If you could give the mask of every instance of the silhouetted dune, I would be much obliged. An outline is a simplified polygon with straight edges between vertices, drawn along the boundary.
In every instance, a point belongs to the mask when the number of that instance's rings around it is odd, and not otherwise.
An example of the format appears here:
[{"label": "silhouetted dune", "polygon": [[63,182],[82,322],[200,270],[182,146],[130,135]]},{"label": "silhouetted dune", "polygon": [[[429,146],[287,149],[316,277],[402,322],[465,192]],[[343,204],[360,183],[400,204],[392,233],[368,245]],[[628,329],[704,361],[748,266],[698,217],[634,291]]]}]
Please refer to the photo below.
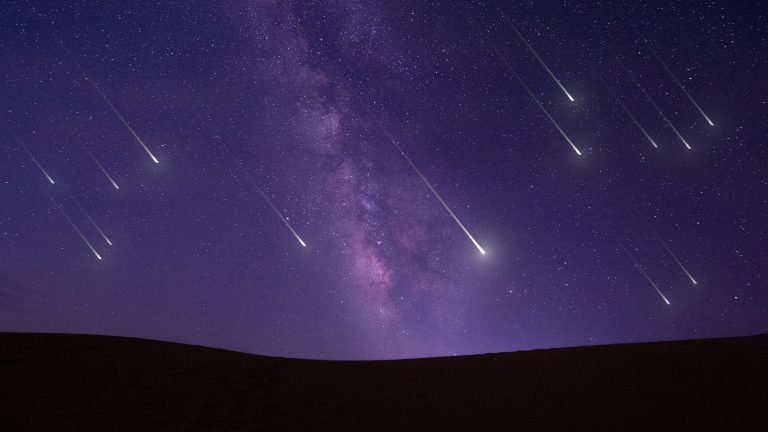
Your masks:
[{"label": "silhouetted dune", "polygon": [[0,333],[0,431],[31,430],[104,431],[335,430],[373,431],[432,430],[474,431],[511,430],[768,430],[768,335],[706,340],[572,348],[445,358],[365,362],[318,361],[265,357],[194,346],[127,338],[77,335]]}]

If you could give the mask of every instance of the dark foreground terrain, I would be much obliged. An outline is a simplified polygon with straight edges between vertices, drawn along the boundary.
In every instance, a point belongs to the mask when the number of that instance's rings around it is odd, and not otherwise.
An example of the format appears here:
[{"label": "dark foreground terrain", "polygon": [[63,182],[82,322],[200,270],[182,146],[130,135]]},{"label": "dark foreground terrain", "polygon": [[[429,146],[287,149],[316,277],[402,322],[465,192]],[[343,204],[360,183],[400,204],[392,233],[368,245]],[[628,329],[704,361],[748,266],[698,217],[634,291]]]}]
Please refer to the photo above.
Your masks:
[{"label": "dark foreground terrain", "polygon": [[127,338],[72,335],[0,333],[0,431],[31,430],[105,431],[334,430],[374,431],[431,430],[475,431],[508,430],[768,430],[768,335],[723,339],[573,348],[446,358],[366,362],[335,362],[264,357],[193,346]]}]

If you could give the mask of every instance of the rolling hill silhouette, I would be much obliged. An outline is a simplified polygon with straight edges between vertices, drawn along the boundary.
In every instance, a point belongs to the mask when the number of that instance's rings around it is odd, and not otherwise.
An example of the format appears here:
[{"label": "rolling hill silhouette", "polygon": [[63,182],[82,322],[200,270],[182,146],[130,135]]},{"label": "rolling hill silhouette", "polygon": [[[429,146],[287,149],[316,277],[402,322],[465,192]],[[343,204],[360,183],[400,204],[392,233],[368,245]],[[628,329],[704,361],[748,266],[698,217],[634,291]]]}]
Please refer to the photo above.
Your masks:
[{"label": "rolling hill silhouette", "polygon": [[387,361],[323,361],[267,357],[187,345],[130,338],[80,335],[0,333],[0,430],[103,431],[246,431],[250,430],[357,431],[450,430],[454,431],[565,430],[768,430],[768,335],[702,340],[584,347],[439,358]]}]

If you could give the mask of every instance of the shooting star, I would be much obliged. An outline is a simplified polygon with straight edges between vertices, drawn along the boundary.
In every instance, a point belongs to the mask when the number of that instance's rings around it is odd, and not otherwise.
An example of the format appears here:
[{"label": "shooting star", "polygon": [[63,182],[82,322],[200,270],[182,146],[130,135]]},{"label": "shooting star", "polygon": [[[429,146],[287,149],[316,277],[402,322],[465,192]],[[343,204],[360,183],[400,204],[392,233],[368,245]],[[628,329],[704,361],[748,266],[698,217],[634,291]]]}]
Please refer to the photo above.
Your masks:
[{"label": "shooting star", "polygon": [[68,222],[81,238],[91,251],[97,258],[97,259],[102,260],[102,258],[93,246],[74,223],[69,216],[65,213],[60,204],[57,203],[49,194],[49,199],[53,202],[55,206],[61,213]]},{"label": "shooting star", "polygon": [[669,247],[667,243],[659,236],[653,231],[659,241],[677,264],[686,275],[692,283],[693,285],[697,285],[697,282],[674,253]]},{"label": "shooting star", "polygon": [[493,4],[503,19],[514,31],[520,39],[536,58],[546,71],[565,94],[572,103],[574,99],[542,59],[518,29],[503,12],[496,2],[492,1]]},{"label": "shooting star", "polygon": [[494,46],[493,49],[506,66],[509,71],[513,74],[534,101],[544,113],[550,121],[560,133],[576,153],[577,155],[581,156],[582,154],[580,150],[575,145],[559,125],[536,97],[507,60]]},{"label": "shooting star", "polygon": [[108,179],[115,189],[119,189],[119,187],[115,181],[107,172],[101,164],[87,147],[83,144],[81,144],[81,145],[84,150],[90,157],[102,172],[105,176]]},{"label": "shooting star", "polygon": [[639,122],[632,113],[626,106],[619,96],[611,86],[607,83],[602,78],[600,78],[604,85],[609,91],[621,107],[625,113],[629,116],[632,121],[647,139],[654,148],[658,148],[658,146],[645,129]]},{"label": "shooting star", "polygon": [[[463,224],[440,196],[434,188],[407,155],[402,148],[378,119],[370,110],[366,108],[367,114],[372,118],[379,128],[386,136],[425,184],[435,197],[441,204],[482,255],[487,253],[471,234],[467,228]],[[356,92],[352,90],[351,95],[363,106],[367,106]],[[345,82],[348,88],[352,89],[355,88],[342,78]]]},{"label": "shooting star", "polygon": [[104,175],[113,186],[114,188],[119,190],[119,187],[115,181],[108,173],[105,169],[93,154],[88,148],[83,141],[78,138],[72,129],[68,126],[65,127],[69,132],[72,137],[78,141],[83,149],[86,153],[93,161],[98,167]]},{"label": "shooting star", "polygon": [[269,205],[275,213],[290,231],[302,247],[307,247],[306,243],[301,238],[280,211],[259,185],[245,169],[241,162],[231,153],[228,147],[222,141],[222,144],[225,150],[234,161],[236,165],[245,177]]},{"label": "shooting star", "polygon": [[685,267],[680,260],[667,244],[656,231],[651,224],[647,218],[642,215],[636,207],[634,210],[638,217],[643,220],[646,225],[651,232],[655,237],[662,245],[667,252],[673,259],[689,279],[693,285],[697,285],[697,282],[690,273]]},{"label": "shooting star", "polygon": [[[641,91],[647,101],[655,108],[658,113],[666,123],[673,131],[687,149],[691,150],[691,147],[685,139],[664,113],[647,92],[645,89],[634,76],[629,69],[625,66],[624,68],[628,75],[634,83]],[[618,60],[616,57],[616,61],[620,63]]]},{"label": "shooting star", "polygon": [[7,124],[3,122],[4,125],[8,131],[13,137],[15,140],[25,152],[46,178],[52,185],[56,183],[54,181],[51,177],[38,161],[28,148]]},{"label": "shooting star", "polygon": [[109,246],[113,245],[109,238],[106,235],[95,221],[74,196],[72,196],[72,200],[75,202],[82,212],[92,224],[102,237]]},{"label": "shooting star", "polygon": [[625,253],[632,261],[634,265],[641,273],[656,291],[666,304],[669,306],[670,302],[667,298],[653,281],[628,250],[621,244],[619,244],[620,247]]},{"label": "shooting star", "polygon": [[401,147],[376,117],[369,113],[375,122],[412,168],[432,193],[471,241],[482,255],[487,254],[481,246],[472,235],[437,192],[427,179],[421,172],[407,155]]},{"label": "shooting star", "polygon": [[71,61],[76,66],[86,79],[101,97],[105,103],[109,106],[110,109],[123,124],[150,157],[154,163],[159,164],[158,160],[141,139],[119,111],[115,107],[106,95],[90,77],[86,71],[69,51],[64,44],[63,41],[60,41],[61,45],[67,53]]},{"label": "shooting star", "polygon": [[714,124],[711,120],[690,94],[680,81],[675,76],[667,65],[661,58],[658,54],[651,46],[647,39],[643,39],[647,48],[648,48],[657,60],[673,80],[688,98],[691,102],[704,118],[710,126],[714,126]]}]

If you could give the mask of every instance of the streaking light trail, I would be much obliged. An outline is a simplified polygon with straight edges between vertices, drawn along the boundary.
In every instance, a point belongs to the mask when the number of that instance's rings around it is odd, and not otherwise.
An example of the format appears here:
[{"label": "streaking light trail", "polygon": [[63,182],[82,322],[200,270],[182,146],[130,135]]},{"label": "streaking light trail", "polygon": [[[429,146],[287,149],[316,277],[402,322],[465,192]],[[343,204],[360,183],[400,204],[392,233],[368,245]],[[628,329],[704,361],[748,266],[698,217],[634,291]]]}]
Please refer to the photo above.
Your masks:
[{"label": "streaking light trail", "polygon": [[680,81],[675,76],[667,65],[661,58],[655,50],[654,50],[646,39],[643,39],[647,47],[658,61],[673,80],[688,98],[691,102],[704,118],[710,126],[714,126],[714,124],[711,120],[690,94]]},{"label": "streaking light trail", "polygon": [[68,51],[62,41],[61,44],[69,55],[69,57],[73,64],[78,68],[85,78],[98,93],[111,110],[122,123],[150,157],[154,163],[159,164],[158,160],[141,139],[119,111],[115,107],[106,95],[90,77],[86,71],[69,51]]},{"label": "streaking light trail", "polygon": [[82,212],[92,224],[99,233],[103,238],[107,244],[111,246],[113,245],[109,238],[106,235],[99,226],[90,215],[83,207],[76,198],[72,197],[74,202],[75,202]]},{"label": "streaking light trail", "polygon": [[605,87],[606,87],[623,110],[630,118],[635,125],[642,133],[654,148],[658,148],[658,146],[645,129],[639,122],[629,109],[626,106],[619,96],[611,86],[607,83],[600,77]]},{"label": "streaking light trail", "polygon": [[60,205],[49,195],[49,197],[53,203],[55,207],[59,210],[64,217],[76,232],[96,257],[97,259],[102,260],[102,258],[96,250],[70,218],[64,211]]},{"label": "streaking light trail", "polygon": [[14,139],[20,146],[25,152],[46,178],[52,185],[56,183],[54,181],[51,177],[38,161],[28,148],[6,123],[3,123],[7,130],[12,135]]},{"label": "streaking light trail", "polygon": [[500,14],[504,21],[513,29],[520,39],[526,46],[536,58],[546,71],[565,94],[572,103],[574,99],[561,83],[558,79],[522,34],[518,29],[511,21],[503,12],[496,3],[492,1],[494,6]]},{"label": "streaking light trail", "polygon": [[486,255],[485,251],[472,235],[437,192],[427,179],[421,172],[407,155],[402,148],[391,135],[377,118],[371,114],[371,116],[375,122],[390,141],[397,149],[403,157],[417,174],[432,193],[458,225],[482,255]]},{"label": "streaking light trail", "polygon": [[112,177],[110,176],[101,164],[93,154],[84,143],[75,133],[68,125],[64,125],[72,137],[79,142],[81,146],[86,153],[93,161],[113,186],[115,189],[119,189],[119,187]]},{"label": "streaking light trail", "polygon": [[625,67],[626,72],[634,83],[641,91],[645,98],[656,110],[665,122],[673,131],[688,150],[692,148],[681,134],[646,91],[644,88],[634,76],[629,69]]},{"label": "streaking light trail", "polygon": [[693,285],[697,285],[697,281],[696,281],[668,245],[656,231],[653,227],[649,221],[639,210],[635,208],[634,210],[637,215],[645,224],[654,236],[662,245],[668,253],[686,275],[692,283]]},{"label": "streaking light trail", "polygon": [[625,253],[632,261],[634,265],[641,273],[651,285],[668,306],[670,302],[666,297],[661,291],[655,283],[649,276],[632,255],[622,244],[619,244],[620,247]]},{"label": "streaking light trail", "polygon": [[559,125],[545,108],[541,102],[540,102],[514,69],[504,56],[494,47],[493,49],[506,66],[509,71],[513,74],[534,101],[539,107],[576,153],[577,155],[581,156],[582,154],[580,150],[575,145]]},{"label": "streaking light trail", "polygon": [[247,180],[258,192],[269,205],[275,213],[290,231],[302,247],[307,247],[306,243],[305,243],[276,206],[259,185],[245,169],[241,162],[232,154],[227,146],[222,141],[222,144],[226,151]]},{"label": "streaking light trail", "polygon": [[692,276],[682,263],[669,247],[667,243],[659,236],[653,231],[659,241],[681,269],[686,275],[692,283],[693,285],[697,285],[697,282]]},{"label": "streaking light trail", "polygon": [[105,176],[108,179],[115,189],[119,189],[119,187],[112,177],[106,171],[101,164],[87,147],[83,144],[82,146],[84,150],[90,157],[102,172]]}]

